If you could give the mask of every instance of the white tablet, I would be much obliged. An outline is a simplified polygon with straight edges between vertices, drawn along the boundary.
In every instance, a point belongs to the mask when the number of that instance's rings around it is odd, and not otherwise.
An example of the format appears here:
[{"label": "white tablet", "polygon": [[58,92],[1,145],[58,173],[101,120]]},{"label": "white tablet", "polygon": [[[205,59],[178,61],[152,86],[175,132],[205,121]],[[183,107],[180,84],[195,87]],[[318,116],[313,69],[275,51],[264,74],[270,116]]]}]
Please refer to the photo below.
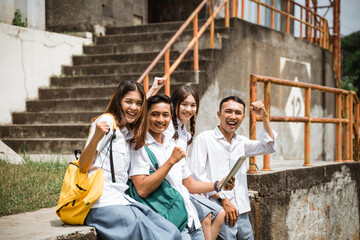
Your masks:
[{"label": "white tablet", "polygon": [[236,163],[231,170],[222,184],[219,189],[220,192],[227,184],[231,177],[235,176],[235,175],[242,165],[246,159],[247,156],[240,156]]}]

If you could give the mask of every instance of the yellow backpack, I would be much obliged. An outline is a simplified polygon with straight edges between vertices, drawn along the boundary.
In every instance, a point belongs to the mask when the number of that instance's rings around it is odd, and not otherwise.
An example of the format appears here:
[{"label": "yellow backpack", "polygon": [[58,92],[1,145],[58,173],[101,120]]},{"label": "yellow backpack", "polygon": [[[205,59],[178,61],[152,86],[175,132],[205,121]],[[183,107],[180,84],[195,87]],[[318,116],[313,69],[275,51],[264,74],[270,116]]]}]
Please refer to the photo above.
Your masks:
[{"label": "yellow backpack", "polygon": [[[79,160],[70,162],[65,174],[58,204],[56,210],[56,214],[60,217],[61,221],[67,224],[78,225],[83,225],[86,217],[92,205],[102,194],[105,180],[103,174],[103,169],[99,168],[96,172],[87,177],[88,172],[80,173],[79,164]],[[112,162],[112,148],[111,150],[112,141],[115,137],[116,123],[114,116],[110,114],[113,119],[113,136],[110,141],[110,157]],[[112,168],[112,175],[113,173],[113,166]],[[114,174],[113,176],[113,182],[114,180]]]}]

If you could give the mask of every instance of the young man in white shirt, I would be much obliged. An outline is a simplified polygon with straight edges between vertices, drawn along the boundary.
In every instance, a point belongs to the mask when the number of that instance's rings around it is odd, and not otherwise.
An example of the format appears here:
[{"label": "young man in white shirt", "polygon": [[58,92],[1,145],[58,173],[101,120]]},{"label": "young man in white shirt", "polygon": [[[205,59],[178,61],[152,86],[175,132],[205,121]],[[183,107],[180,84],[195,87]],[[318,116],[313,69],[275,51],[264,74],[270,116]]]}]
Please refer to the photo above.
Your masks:
[{"label": "young man in white shirt", "polygon": [[[262,118],[264,128],[261,134],[260,140],[250,140],[244,136],[238,135],[235,132],[239,127],[245,117],[245,104],[243,100],[235,96],[229,96],[222,100],[217,114],[220,120],[220,125],[211,130],[203,132],[197,136],[193,144],[190,167],[193,177],[199,181],[216,181],[228,174],[240,156],[251,156],[271,153],[275,151],[275,145],[276,133],[271,129],[269,118],[263,103],[259,101],[251,103],[250,108],[253,112]],[[207,194],[210,200],[216,202],[223,207],[226,213],[225,221],[221,228],[219,236],[223,239],[254,239],[253,233],[248,215],[250,208],[247,183],[247,164],[243,164],[235,176],[235,186],[231,191],[211,192]]]}]

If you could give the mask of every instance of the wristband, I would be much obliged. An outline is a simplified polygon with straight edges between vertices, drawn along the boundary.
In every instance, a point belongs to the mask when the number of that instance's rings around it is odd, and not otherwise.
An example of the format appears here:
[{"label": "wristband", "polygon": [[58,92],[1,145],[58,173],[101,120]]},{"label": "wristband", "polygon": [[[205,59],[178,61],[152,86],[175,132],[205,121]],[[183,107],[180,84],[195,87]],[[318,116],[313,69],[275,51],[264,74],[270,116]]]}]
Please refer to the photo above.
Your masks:
[{"label": "wristband", "polygon": [[219,181],[215,181],[214,186],[214,190],[217,192],[219,192],[218,187],[217,189],[217,185]]}]

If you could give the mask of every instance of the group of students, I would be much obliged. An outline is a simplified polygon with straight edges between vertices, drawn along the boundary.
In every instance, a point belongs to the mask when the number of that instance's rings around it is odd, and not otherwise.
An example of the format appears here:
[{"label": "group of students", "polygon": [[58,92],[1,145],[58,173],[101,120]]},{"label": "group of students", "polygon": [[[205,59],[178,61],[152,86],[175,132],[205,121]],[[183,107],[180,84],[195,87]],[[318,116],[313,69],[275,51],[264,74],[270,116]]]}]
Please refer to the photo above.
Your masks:
[{"label": "group of students", "polygon": [[[186,85],[181,86],[174,90],[171,99],[163,94],[150,96],[159,90],[164,85],[164,79],[156,78],[147,98],[143,88],[137,81],[123,81],[115,91],[104,114],[93,120],[87,142],[79,161],[80,171],[92,174],[96,169],[103,167],[105,182],[102,196],[93,204],[84,224],[96,228],[101,239],[215,239],[253,239],[253,233],[247,212],[250,212],[246,175],[246,163],[242,166],[236,175],[226,186],[225,190],[219,191],[220,186],[240,155],[250,156],[274,152],[276,133],[271,129],[269,119],[263,104],[259,101],[251,104],[250,108],[263,119],[264,130],[259,140],[251,140],[235,133],[245,116],[245,104],[243,100],[235,96],[226,97],[221,101],[218,113],[220,124],[213,130],[202,132],[195,138],[192,148],[190,168],[188,167],[185,159],[189,146],[193,141],[199,106],[199,97],[194,89]],[[180,232],[177,227],[145,205],[134,200],[125,193],[129,177],[132,181],[137,192],[142,198],[146,198],[160,186],[164,179],[182,195],[188,215],[187,226]],[[113,119],[111,115],[115,117],[116,123],[115,137],[112,142],[113,167],[116,181],[112,181],[112,177],[109,156],[109,143],[114,134],[108,134],[113,128]],[[159,167],[156,172],[145,147],[152,151],[157,160]],[[190,123],[190,134],[186,128],[185,123]],[[153,174],[149,175],[149,170],[154,170]]]}]

